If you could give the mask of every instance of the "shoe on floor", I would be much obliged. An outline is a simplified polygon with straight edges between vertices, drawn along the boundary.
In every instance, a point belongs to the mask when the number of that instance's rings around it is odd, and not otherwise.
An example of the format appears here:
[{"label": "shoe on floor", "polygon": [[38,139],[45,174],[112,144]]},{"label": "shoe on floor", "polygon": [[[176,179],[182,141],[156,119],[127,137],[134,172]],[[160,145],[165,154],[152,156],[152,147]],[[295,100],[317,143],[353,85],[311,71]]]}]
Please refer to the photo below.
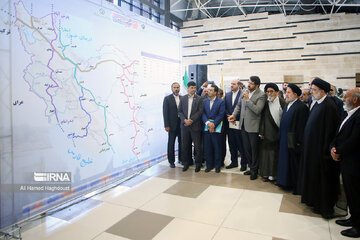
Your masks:
[{"label": "shoe on floor", "polygon": [[237,168],[238,166],[239,165],[233,164],[231,163],[230,165],[226,166],[226,170],[227,169]]},{"label": "shoe on floor", "polygon": [[170,168],[175,168],[175,164],[174,163],[170,163]]},{"label": "shoe on floor", "polygon": [[349,219],[340,219],[335,221],[335,223],[341,226],[349,227],[353,225],[352,224],[350,217]]},{"label": "shoe on floor", "polygon": [[183,172],[187,171],[189,168],[189,166],[188,165],[184,165],[184,167],[182,169]]},{"label": "shoe on floor", "polygon": [[245,170],[244,175],[251,175],[251,172],[250,171],[246,171]]},{"label": "shoe on floor", "polygon": [[360,230],[357,229],[353,227],[352,228],[341,231],[341,235],[353,238],[359,238],[360,236]]},{"label": "shoe on floor", "polygon": [[216,168],[215,171],[216,173],[220,173],[220,168]]},{"label": "shoe on floor", "polygon": [[253,173],[250,175],[250,180],[254,180],[257,179],[258,175],[257,177],[257,174]]}]

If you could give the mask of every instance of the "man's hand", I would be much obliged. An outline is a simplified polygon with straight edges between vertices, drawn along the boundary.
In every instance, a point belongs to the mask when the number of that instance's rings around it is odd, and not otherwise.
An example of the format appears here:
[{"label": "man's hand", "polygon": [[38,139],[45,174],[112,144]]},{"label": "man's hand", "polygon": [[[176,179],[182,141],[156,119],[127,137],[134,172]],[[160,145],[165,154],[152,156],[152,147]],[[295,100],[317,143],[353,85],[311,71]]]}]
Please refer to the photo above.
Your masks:
[{"label": "man's hand", "polygon": [[185,126],[189,126],[194,122],[190,119],[186,119],[185,118],[184,123]]},{"label": "man's hand", "polygon": [[334,146],[331,150],[331,155],[333,159],[333,160],[338,161],[340,161],[340,154],[338,154],[336,153],[336,149]]},{"label": "man's hand", "polygon": [[264,138],[264,136],[263,135],[259,135],[259,138],[263,140]]},{"label": "man's hand", "polygon": [[234,122],[235,120],[235,116],[231,115],[229,116],[228,117],[228,121],[230,122]]},{"label": "man's hand", "polygon": [[249,95],[248,91],[245,91],[243,94],[245,100],[248,100],[249,99]]},{"label": "man's hand", "polygon": [[169,132],[170,131],[170,127],[165,127],[166,132]]},{"label": "man's hand", "polygon": [[208,86],[208,81],[207,81],[203,83],[201,87],[204,89],[205,88]]}]

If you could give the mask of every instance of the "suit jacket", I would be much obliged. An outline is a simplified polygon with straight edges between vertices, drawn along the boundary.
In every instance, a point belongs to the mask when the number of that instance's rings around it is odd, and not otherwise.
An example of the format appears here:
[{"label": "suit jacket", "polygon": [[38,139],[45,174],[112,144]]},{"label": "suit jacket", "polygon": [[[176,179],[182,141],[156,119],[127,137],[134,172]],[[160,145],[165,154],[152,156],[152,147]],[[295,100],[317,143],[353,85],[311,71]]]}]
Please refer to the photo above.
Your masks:
[{"label": "suit jacket", "polygon": [[259,132],[259,128],[261,117],[261,113],[264,107],[266,100],[266,95],[263,91],[258,88],[257,88],[251,97],[248,101],[241,99],[236,106],[232,114],[234,116],[238,116],[236,115],[240,113],[240,120],[239,118],[240,124],[240,130],[242,126],[242,122],[244,122],[244,126],[246,131],[250,133],[257,133]]},{"label": "suit jacket", "polygon": [[337,133],[334,139],[330,145],[330,149],[335,146],[337,152],[340,156],[341,170],[343,173],[360,176],[360,160],[359,156],[360,132],[360,107],[344,124],[340,131],[337,130]]},{"label": "suit jacket", "polygon": [[164,98],[163,105],[163,111],[164,127],[170,127],[170,131],[175,131],[179,123],[180,125],[180,120],[178,116],[178,110],[176,104],[175,98],[173,94],[170,94]]},{"label": "suit jacket", "polygon": [[181,124],[180,125],[182,129],[188,129],[194,131],[201,131],[202,129],[202,123],[201,119],[203,111],[203,99],[199,96],[195,94],[193,100],[190,116],[190,119],[194,122],[189,126],[184,126],[184,120],[189,118],[188,117],[188,94],[186,94],[186,95],[180,98],[180,103],[178,109],[178,116],[179,116],[181,120]]},{"label": "suit jacket", "polygon": [[204,124],[211,119],[214,120],[215,127],[217,127],[222,120],[223,122],[223,120],[225,113],[225,107],[224,100],[217,97],[216,98],[210,111],[210,99],[208,98],[203,101],[204,111],[202,115],[202,119]]},{"label": "suit jacket", "polygon": [[[232,103],[232,99],[233,93],[232,91],[227,93],[226,92],[225,99],[225,111],[226,115],[231,115],[233,112],[242,95],[242,91],[240,89],[237,94],[233,105]],[[238,114],[235,118],[236,121],[239,121],[240,117],[240,114]]]}]

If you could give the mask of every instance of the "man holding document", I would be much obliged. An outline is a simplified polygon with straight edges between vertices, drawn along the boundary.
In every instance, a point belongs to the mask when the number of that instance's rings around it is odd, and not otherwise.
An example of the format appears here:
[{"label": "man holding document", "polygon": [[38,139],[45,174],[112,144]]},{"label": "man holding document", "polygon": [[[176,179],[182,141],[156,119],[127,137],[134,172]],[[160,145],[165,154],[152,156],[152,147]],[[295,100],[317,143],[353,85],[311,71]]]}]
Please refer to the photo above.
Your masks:
[{"label": "man holding document", "polygon": [[[230,150],[231,158],[231,163],[225,169],[238,168],[238,151],[241,155],[241,166],[240,171],[245,171],[247,168],[247,160],[241,136],[240,126],[239,128],[240,111],[235,118],[235,121],[229,122],[227,131],[228,135],[228,141]],[[231,116],[236,106],[241,99],[242,91],[239,87],[239,80],[236,79],[231,82],[231,92],[225,94],[225,108],[227,117]]]},{"label": "man holding document", "polygon": [[205,172],[209,172],[215,168],[216,173],[220,173],[221,163],[221,136],[220,134],[222,130],[223,120],[225,112],[225,107],[224,100],[216,97],[218,93],[219,89],[216,85],[212,85],[209,90],[209,97],[203,101],[204,109],[202,119],[205,125],[204,132],[204,146],[206,161],[206,167]]}]

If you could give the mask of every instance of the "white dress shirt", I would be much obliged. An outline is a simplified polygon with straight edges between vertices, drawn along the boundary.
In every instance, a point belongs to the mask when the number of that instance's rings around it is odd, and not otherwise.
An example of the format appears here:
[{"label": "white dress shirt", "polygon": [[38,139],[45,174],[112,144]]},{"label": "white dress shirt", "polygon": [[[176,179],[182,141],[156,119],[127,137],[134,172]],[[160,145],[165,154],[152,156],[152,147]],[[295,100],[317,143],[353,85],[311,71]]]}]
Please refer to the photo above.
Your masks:
[{"label": "white dress shirt", "polygon": [[194,97],[194,95],[190,96],[189,94],[188,97],[188,118],[186,119],[190,119],[192,105]]},{"label": "white dress shirt", "polygon": [[173,94],[173,95],[175,99],[177,108],[178,108],[180,101],[180,97],[178,94],[177,96]]},{"label": "white dress shirt", "polygon": [[232,92],[232,106],[233,106],[236,98],[239,91],[238,89],[236,92]]}]

